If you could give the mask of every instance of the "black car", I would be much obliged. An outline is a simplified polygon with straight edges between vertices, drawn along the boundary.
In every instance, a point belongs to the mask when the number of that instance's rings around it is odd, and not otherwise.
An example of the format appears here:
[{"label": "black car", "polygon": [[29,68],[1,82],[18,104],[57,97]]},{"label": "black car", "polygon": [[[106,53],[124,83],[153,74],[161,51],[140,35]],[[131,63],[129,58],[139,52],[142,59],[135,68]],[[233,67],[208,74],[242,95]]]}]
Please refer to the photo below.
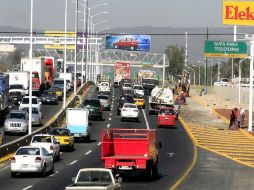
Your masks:
[{"label": "black car", "polygon": [[121,110],[125,102],[126,103],[135,103],[133,97],[134,96],[129,96],[121,95],[119,98],[117,108],[117,115],[120,115]]},{"label": "black car", "polygon": [[134,96],[134,91],[131,89],[126,89],[128,90],[123,90],[122,93],[123,96]]},{"label": "black car", "polygon": [[46,104],[49,103],[58,104],[58,98],[55,91],[53,90],[45,90],[42,95],[41,98],[41,100],[42,104]]},{"label": "black car", "polygon": [[93,98],[87,98],[89,99],[85,99],[83,103],[82,107],[88,109],[89,111],[89,118],[91,119],[96,118],[100,120],[104,119],[103,118],[103,108],[101,104],[99,99]]}]

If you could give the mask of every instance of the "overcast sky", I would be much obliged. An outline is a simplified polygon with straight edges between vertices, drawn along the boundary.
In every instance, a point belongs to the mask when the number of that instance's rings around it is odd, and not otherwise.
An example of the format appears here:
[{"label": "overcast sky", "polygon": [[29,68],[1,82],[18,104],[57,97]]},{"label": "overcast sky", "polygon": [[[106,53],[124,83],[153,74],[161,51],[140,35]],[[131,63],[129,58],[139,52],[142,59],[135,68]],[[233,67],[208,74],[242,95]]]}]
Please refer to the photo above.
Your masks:
[{"label": "overcast sky", "polygon": [[[89,0],[89,6],[91,7],[97,4],[104,3],[108,3],[108,6],[103,6],[92,9],[91,16],[103,11],[107,11],[109,14],[104,14],[94,17],[94,23],[100,22],[102,20],[107,20],[107,23],[100,24],[96,25],[98,30],[108,27],[112,28],[123,27],[141,26],[168,27],[168,26],[175,27],[208,27],[221,26],[222,20],[221,16],[222,14],[222,0]],[[64,6],[65,0],[34,0],[34,27],[46,30],[64,30]],[[1,0],[0,13],[0,26],[12,26],[22,28],[29,28],[30,20],[30,0]],[[75,4],[72,0],[68,0],[68,28],[70,29],[74,28],[74,23]],[[80,12],[80,21],[83,16]],[[84,0],[79,0],[79,2],[84,2]],[[82,5],[79,10],[83,10]],[[79,23],[81,26],[81,21]]]}]

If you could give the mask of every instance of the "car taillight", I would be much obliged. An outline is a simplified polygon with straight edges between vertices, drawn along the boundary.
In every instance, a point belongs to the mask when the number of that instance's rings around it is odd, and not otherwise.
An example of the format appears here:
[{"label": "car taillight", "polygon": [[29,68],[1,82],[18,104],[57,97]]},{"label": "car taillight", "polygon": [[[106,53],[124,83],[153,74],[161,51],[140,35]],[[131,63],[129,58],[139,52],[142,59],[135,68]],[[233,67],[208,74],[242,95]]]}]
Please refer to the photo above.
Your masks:
[{"label": "car taillight", "polygon": [[12,157],[11,159],[11,163],[16,163],[16,161],[15,157]]},{"label": "car taillight", "polygon": [[41,162],[42,161],[41,157],[36,157],[35,160],[35,162]]},{"label": "car taillight", "polygon": [[50,146],[50,150],[53,150],[53,146]]},{"label": "car taillight", "polygon": [[69,139],[64,139],[64,142],[69,142]]}]

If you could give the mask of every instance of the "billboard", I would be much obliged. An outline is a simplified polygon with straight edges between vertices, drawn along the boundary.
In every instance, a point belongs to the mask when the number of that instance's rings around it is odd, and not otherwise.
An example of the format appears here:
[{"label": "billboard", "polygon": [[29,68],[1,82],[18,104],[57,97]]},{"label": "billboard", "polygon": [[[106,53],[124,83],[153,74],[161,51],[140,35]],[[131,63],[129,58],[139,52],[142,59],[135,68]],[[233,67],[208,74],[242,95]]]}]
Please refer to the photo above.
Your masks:
[{"label": "billboard", "polygon": [[117,62],[115,63],[114,74],[115,78],[114,79],[115,82],[119,82],[123,79],[130,79],[130,63],[122,62]]},{"label": "billboard", "polygon": [[106,49],[116,49],[134,51],[150,51],[150,42],[151,44],[150,36],[148,35],[108,35],[110,36],[106,36]]},{"label": "billboard", "polygon": [[254,8],[254,2],[252,1],[223,1],[223,24],[230,25],[254,25],[254,14],[253,16]]}]

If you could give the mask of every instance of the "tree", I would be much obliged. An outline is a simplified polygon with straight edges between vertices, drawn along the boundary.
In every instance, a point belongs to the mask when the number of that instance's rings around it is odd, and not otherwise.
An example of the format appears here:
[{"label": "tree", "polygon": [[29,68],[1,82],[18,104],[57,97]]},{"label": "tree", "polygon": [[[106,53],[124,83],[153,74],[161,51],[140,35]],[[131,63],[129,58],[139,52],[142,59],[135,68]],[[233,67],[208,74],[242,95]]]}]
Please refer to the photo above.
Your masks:
[{"label": "tree", "polygon": [[170,45],[172,46],[167,46],[165,53],[169,61],[169,69],[168,73],[169,75],[173,75],[175,78],[178,75],[182,74],[182,73],[184,69],[184,54],[185,52],[183,47],[179,47],[176,45],[174,46]]}]

